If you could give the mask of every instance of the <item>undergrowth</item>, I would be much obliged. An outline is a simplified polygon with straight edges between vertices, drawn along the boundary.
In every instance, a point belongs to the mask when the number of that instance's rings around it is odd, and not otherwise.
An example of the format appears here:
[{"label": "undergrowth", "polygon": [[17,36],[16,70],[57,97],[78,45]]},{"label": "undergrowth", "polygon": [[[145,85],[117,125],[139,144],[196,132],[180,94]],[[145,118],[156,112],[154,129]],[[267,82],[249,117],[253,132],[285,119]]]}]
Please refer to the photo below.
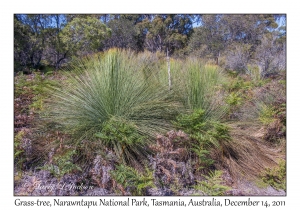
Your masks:
[{"label": "undergrowth", "polygon": [[[34,113],[41,128],[33,130],[34,134],[30,134],[36,151],[42,153],[43,157],[49,157],[50,147],[57,148],[55,144],[63,142],[64,145],[72,145],[70,149],[56,150],[40,169],[49,170],[53,176],[61,179],[64,175],[89,169],[91,162],[95,162],[97,154],[104,156],[94,166],[94,181],[114,190],[120,189],[123,195],[128,192],[132,195],[146,195],[149,188],[155,188],[155,183],[179,195],[182,188],[193,187],[207,195],[215,196],[224,195],[229,188],[223,184],[221,167],[228,167],[228,171],[235,175],[247,177],[247,173],[256,175],[255,171],[259,171],[267,165],[272,166],[273,156],[262,153],[260,138],[274,142],[279,139],[285,139],[286,113],[285,98],[276,97],[276,93],[268,102],[269,80],[259,77],[257,68],[249,68],[249,75],[239,75],[235,72],[228,72],[227,77],[219,67],[191,58],[180,60],[170,59],[172,84],[169,87],[167,65],[159,56],[149,53],[136,54],[132,52],[114,49],[74,61],[63,74],[64,79],[56,82],[37,72],[30,76],[18,75],[15,82],[15,91],[17,114],[15,121],[25,118],[18,113]],[[278,167],[266,169],[260,176],[262,182],[277,189],[285,189],[286,171],[285,162],[280,162]],[[254,120],[268,132],[261,137],[254,137],[253,133],[246,134],[248,128],[252,126],[251,122],[245,126],[228,126],[228,116],[236,115],[235,120],[239,121],[243,111],[252,113]],[[15,131],[14,146],[14,157],[15,165],[18,170],[23,170],[24,161],[28,158],[22,144],[25,134],[21,127],[30,124],[26,123],[21,123]],[[17,105],[21,101],[26,101],[26,107]],[[256,128],[248,132],[256,132]],[[152,170],[148,169],[151,164]]]},{"label": "undergrowth", "polygon": [[272,168],[268,168],[262,173],[260,177],[264,183],[275,188],[276,190],[282,189],[286,191],[286,164],[285,160],[280,160],[278,166]]},{"label": "undergrowth", "polygon": [[32,102],[29,106],[29,110],[30,109],[34,111],[39,111],[43,109],[44,107],[44,103],[45,99],[49,96],[48,88],[59,85],[57,81],[48,79],[47,76],[42,75],[39,71],[35,73],[31,74],[31,78],[27,76],[22,74],[18,76],[18,78],[15,82],[14,89],[14,93],[16,98],[22,95],[28,95],[32,98]]},{"label": "undergrowth", "polygon": [[76,155],[76,151],[73,149],[67,149],[66,151],[62,152],[62,154],[59,153],[54,155],[50,161],[51,162],[46,164],[42,167],[40,167],[40,169],[45,170],[47,170],[56,177],[59,178],[63,177],[66,173],[67,174],[78,171],[82,171],[82,170],[78,165],[74,163],[73,157]]},{"label": "undergrowth", "polygon": [[[123,160],[132,160],[131,156],[137,158],[136,155],[144,154],[147,150],[142,145],[154,138],[157,133],[167,132],[171,128],[170,120],[174,119],[178,112],[179,105],[171,96],[172,92],[169,91],[167,86],[159,83],[156,78],[155,71],[151,71],[152,66],[146,65],[144,61],[138,60],[133,53],[113,49],[105,53],[86,58],[85,60],[75,62],[73,70],[66,74],[67,79],[61,88],[56,88],[53,93],[53,98],[49,104],[49,112],[48,119],[62,124],[63,130],[72,136],[70,144],[81,146],[82,141],[86,141],[93,144],[93,148],[82,148],[82,152],[87,153],[96,148],[102,149],[107,148],[112,149]],[[130,161],[126,164],[132,164]]]},{"label": "undergrowth", "polygon": [[133,168],[122,164],[117,166],[115,170],[111,171],[111,174],[114,180],[122,186],[124,192],[128,187],[130,192],[132,196],[138,196],[145,195],[148,188],[152,188],[155,187],[154,182],[153,172],[148,168],[147,169],[146,167],[144,172],[140,172]]},{"label": "undergrowth", "polygon": [[222,171],[218,170],[214,170],[216,171],[210,171],[207,176],[206,174],[204,177],[206,179],[203,181],[198,181],[198,184],[194,186],[194,189],[198,190],[204,193],[204,195],[213,196],[221,196],[225,195],[225,192],[231,189],[231,188],[225,185],[223,185],[223,181],[221,177],[222,175]]},{"label": "undergrowth", "polygon": [[139,156],[146,156],[146,152],[144,155],[143,153],[146,140],[146,137],[140,134],[137,129],[136,125],[127,121],[113,117],[109,121],[105,122],[101,131],[95,134],[107,148],[111,149],[115,152],[119,162],[126,164],[127,163],[135,160]]},{"label": "undergrowth", "polygon": [[22,146],[22,140],[25,134],[26,133],[22,130],[15,135],[14,140],[14,160],[15,166],[17,169],[18,170],[22,170],[23,168],[23,164],[26,158],[24,154],[25,152],[23,147]]},{"label": "undergrowth", "polygon": [[209,166],[213,164],[214,160],[210,158],[210,149],[213,148],[221,149],[221,145],[222,141],[229,141],[231,138],[229,134],[229,127],[219,122],[209,121],[211,120],[206,119],[205,115],[205,111],[201,109],[196,109],[193,113],[180,115],[177,117],[177,121],[173,122],[178,129],[182,129],[186,133],[190,135],[191,150],[198,156],[200,164],[198,170]]}]

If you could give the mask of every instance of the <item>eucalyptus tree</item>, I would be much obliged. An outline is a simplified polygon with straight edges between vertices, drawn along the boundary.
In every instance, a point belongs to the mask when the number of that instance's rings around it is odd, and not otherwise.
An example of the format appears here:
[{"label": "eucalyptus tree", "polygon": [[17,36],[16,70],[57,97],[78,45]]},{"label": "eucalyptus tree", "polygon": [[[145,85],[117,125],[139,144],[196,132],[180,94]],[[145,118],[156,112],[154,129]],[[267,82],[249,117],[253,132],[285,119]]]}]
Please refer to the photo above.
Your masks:
[{"label": "eucalyptus tree", "polygon": [[169,14],[167,15],[155,15],[154,17],[145,19],[140,25],[143,30],[145,34],[145,38],[144,45],[146,49],[153,52],[158,51],[164,51],[168,48],[171,54],[176,50],[182,48],[186,46],[189,38],[193,30],[193,24],[192,15],[181,15]]},{"label": "eucalyptus tree", "polygon": [[138,37],[138,32],[137,28],[134,24],[134,21],[128,19],[123,18],[119,19],[114,19],[110,20],[107,24],[107,27],[111,29],[111,36],[104,41],[104,47],[105,49],[114,48],[121,48],[125,49],[125,48],[129,49],[138,50],[138,40],[137,35]]},{"label": "eucalyptus tree", "polygon": [[87,54],[91,52],[96,52],[100,50],[103,46],[103,41],[108,38],[111,34],[111,30],[97,18],[89,16],[85,16],[83,17],[76,17],[65,26],[62,30],[60,34],[60,38],[64,44],[67,51],[73,55],[82,55]]}]

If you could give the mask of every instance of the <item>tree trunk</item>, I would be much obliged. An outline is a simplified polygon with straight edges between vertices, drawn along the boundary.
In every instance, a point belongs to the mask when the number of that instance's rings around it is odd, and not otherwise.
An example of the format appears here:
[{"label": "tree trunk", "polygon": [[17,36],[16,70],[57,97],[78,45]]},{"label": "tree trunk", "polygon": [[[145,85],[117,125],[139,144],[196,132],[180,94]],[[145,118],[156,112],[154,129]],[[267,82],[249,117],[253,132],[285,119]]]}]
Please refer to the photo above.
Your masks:
[{"label": "tree trunk", "polygon": [[61,58],[57,61],[55,67],[57,71],[60,67],[61,60],[62,62],[65,58],[66,59],[67,52],[65,52],[63,57]]}]

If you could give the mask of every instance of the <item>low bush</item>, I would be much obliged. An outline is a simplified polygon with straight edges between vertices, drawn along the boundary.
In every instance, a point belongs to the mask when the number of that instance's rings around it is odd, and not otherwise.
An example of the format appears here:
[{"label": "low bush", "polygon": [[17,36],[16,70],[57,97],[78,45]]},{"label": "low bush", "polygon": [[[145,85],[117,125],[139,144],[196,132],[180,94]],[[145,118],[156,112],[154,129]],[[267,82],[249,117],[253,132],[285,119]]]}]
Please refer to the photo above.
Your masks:
[{"label": "low bush", "polygon": [[76,151],[73,149],[67,149],[67,150],[61,153],[56,154],[50,159],[51,163],[48,163],[39,169],[47,170],[56,177],[60,178],[67,174],[78,171],[79,171],[83,170],[76,164],[74,164],[74,162],[73,158],[76,154]]},{"label": "low bush", "polygon": [[226,194],[224,193],[232,188],[222,184],[223,182],[222,177],[221,179],[222,173],[222,171],[216,170],[215,171],[211,171],[208,175],[204,176],[205,178],[205,180],[203,181],[199,181],[197,185],[193,188],[201,191],[205,194],[203,195],[214,196],[222,196]]},{"label": "low bush", "polygon": [[14,161],[16,169],[18,169],[22,170],[23,168],[23,164],[26,158],[24,154],[25,152],[24,148],[22,146],[22,140],[25,134],[26,133],[22,130],[15,135],[14,140]]},{"label": "low bush", "polygon": [[270,124],[275,120],[276,110],[275,111],[274,107],[270,106],[263,104],[265,105],[262,105],[259,116],[259,120],[265,125],[269,125]]},{"label": "low bush", "polygon": [[112,117],[111,119],[104,123],[101,131],[95,134],[96,137],[100,138],[102,142],[106,147],[111,148],[115,152],[119,162],[126,163],[135,161],[136,157],[144,155],[146,156],[146,154],[142,154],[145,150],[143,147],[146,140],[144,136],[139,133],[136,128],[137,126],[133,123]]},{"label": "low bush", "polygon": [[146,189],[150,187],[155,187],[154,182],[153,172],[146,168],[144,172],[142,173],[131,167],[122,164],[117,166],[115,170],[111,171],[112,178],[118,183],[121,184],[123,193],[125,192],[126,188],[128,188],[132,196],[139,196],[147,194],[146,193]]},{"label": "low bush", "polygon": [[197,169],[201,169],[210,166],[215,162],[210,157],[210,148],[222,149],[220,147],[222,141],[229,141],[231,138],[229,134],[229,127],[219,122],[215,122],[207,119],[205,116],[205,111],[201,109],[196,109],[192,114],[187,114],[179,115],[174,123],[177,128],[182,129],[186,133],[190,135],[191,150],[196,154],[199,159],[200,167]]}]

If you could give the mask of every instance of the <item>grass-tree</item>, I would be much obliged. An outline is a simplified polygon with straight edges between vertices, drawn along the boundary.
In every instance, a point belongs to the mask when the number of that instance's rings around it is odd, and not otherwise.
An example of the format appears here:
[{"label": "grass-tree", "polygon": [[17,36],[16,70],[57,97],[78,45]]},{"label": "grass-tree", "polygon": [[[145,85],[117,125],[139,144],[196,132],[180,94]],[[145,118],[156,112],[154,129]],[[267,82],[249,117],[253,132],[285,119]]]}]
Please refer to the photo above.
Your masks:
[{"label": "grass-tree", "polygon": [[92,151],[99,152],[106,150],[112,151],[121,163],[135,162],[147,153],[147,143],[156,136],[157,133],[164,132],[170,129],[170,121],[174,119],[177,113],[178,106],[173,100],[167,85],[163,85],[158,81],[156,76],[148,65],[146,65],[143,59],[137,60],[133,53],[116,50],[109,51],[74,63],[73,70],[66,74],[67,80],[63,83],[61,88],[57,88],[53,93],[53,100],[49,103],[50,119],[63,125],[65,131],[71,135],[71,144],[83,148],[84,142],[91,146],[86,147],[83,151],[88,152]]}]

